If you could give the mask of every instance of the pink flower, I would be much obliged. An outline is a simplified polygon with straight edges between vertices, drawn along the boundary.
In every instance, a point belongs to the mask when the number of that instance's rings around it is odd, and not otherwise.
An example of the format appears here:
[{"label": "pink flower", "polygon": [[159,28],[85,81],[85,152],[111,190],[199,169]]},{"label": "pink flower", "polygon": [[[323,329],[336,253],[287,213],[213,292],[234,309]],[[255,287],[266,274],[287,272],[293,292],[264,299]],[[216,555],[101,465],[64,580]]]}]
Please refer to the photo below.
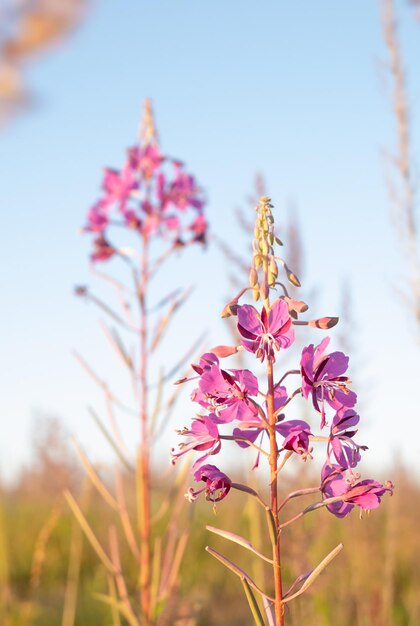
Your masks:
[{"label": "pink flower", "polygon": [[87,223],[83,230],[85,232],[90,232],[101,233],[105,230],[108,225],[109,221],[108,210],[109,208],[107,203],[103,200],[104,199],[100,200],[89,209],[87,216]]},{"label": "pink flower", "polygon": [[206,243],[206,236],[208,228],[208,224],[206,219],[203,214],[199,214],[193,221],[190,225],[189,228],[192,232],[194,236],[193,239],[194,241],[202,243]]},{"label": "pink flower", "polygon": [[172,462],[174,463],[181,456],[192,450],[205,451],[205,455],[199,458],[193,466],[193,470],[197,468],[211,455],[216,454],[220,451],[221,445],[217,424],[212,419],[212,415],[208,416],[200,416],[193,420],[190,429],[185,428],[181,431],[177,431],[179,435],[191,437],[188,442],[179,444],[180,451],[176,452],[172,449]]},{"label": "pink flower", "polygon": [[327,355],[323,355],[330,341],[327,336],[316,348],[312,344],[303,349],[301,360],[302,394],[306,399],[311,394],[314,407],[322,415],[321,428],[325,426],[324,400],[335,410],[345,407],[352,408],[356,403],[357,397],[355,393],[347,388],[349,378],[343,375],[348,366],[348,358],[341,352],[334,352]]},{"label": "pink flower", "polygon": [[199,190],[193,176],[181,170],[181,165],[176,166],[176,167],[176,174],[174,179],[170,185],[168,193],[168,199],[179,209],[184,210],[189,207],[192,207],[201,210],[204,204],[202,200],[199,197]]},{"label": "pink flower", "polygon": [[276,431],[280,433],[284,438],[282,446],[284,450],[290,450],[300,455],[305,459],[309,456],[309,435],[312,435],[309,424],[302,420],[290,420],[288,421],[282,422],[276,425]]},{"label": "pink flower", "polygon": [[138,183],[134,173],[129,164],[126,164],[122,170],[120,171],[109,168],[105,168],[104,171],[103,188],[106,194],[105,200],[108,204],[112,204],[118,202],[121,210],[125,207],[126,203],[132,192],[138,188]]},{"label": "pink flower", "polygon": [[93,251],[90,258],[92,262],[105,261],[111,258],[117,252],[106,239],[102,234],[93,241]]},{"label": "pink flower", "polygon": [[278,298],[271,306],[268,312],[263,305],[261,316],[254,307],[250,305],[246,305],[238,306],[237,310],[238,324],[238,330],[242,337],[241,342],[245,349],[256,354],[256,357],[263,361],[265,357],[274,362],[275,360],[274,351],[283,348],[287,348],[294,342],[294,330],[292,326],[292,320],[289,314],[287,305],[283,299]]},{"label": "pink flower", "polygon": [[321,490],[324,498],[330,498],[342,496],[341,500],[327,505],[327,509],[339,518],[346,517],[356,504],[363,510],[371,510],[377,508],[381,501],[381,497],[387,492],[392,493],[393,487],[392,483],[388,482],[383,485],[376,481],[369,479],[358,481],[358,477],[352,473],[346,480],[344,471],[340,466],[326,463],[322,469],[321,478],[322,476]]},{"label": "pink flower", "polygon": [[357,432],[357,430],[345,430],[353,427],[359,423],[359,415],[353,410],[344,407],[338,410],[332,421],[330,436],[328,444],[328,459],[332,453],[340,467],[344,469],[349,468],[354,468],[361,459],[360,450],[366,450],[367,446],[361,446],[355,443],[352,438]]},{"label": "pink flower", "polygon": [[197,470],[194,475],[196,482],[204,481],[205,485],[202,489],[195,491],[191,488],[188,491],[186,495],[187,499],[191,502],[195,500],[201,492],[206,492],[206,499],[215,502],[219,501],[225,498],[230,491],[232,483],[229,477],[218,469],[215,465],[206,464]]},{"label": "pink flower", "polygon": [[157,146],[150,144],[144,147],[138,146],[132,148],[128,150],[130,167],[140,172],[143,177],[147,180],[151,179],[155,172],[163,161],[164,161],[165,157],[161,155]]},{"label": "pink flower", "polygon": [[227,371],[220,369],[218,357],[211,353],[206,353],[200,360],[200,364],[194,368],[200,375],[198,387],[192,394],[192,399],[214,413],[219,423],[226,423],[235,420],[249,420],[254,418],[258,410],[250,397],[258,395],[258,380],[249,370],[231,370]]}]

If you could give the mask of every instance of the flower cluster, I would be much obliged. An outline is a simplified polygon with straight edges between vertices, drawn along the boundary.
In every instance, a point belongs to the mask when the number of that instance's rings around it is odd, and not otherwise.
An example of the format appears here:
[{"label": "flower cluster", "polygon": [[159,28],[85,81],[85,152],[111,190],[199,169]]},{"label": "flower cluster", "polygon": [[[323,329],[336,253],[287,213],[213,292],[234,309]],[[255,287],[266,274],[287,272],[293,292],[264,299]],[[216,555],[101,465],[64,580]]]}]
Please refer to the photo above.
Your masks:
[{"label": "flower cluster", "polygon": [[[108,234],[110,226],[123,226],[146,238],[157,233],[170,239],[175,245],[180,246],[193,242],[206,243],[207,223],[203,210],[204,206],[203,195],[194,177],[185,170],[182,162],[165,155],[160,150],[154,131],[146,133],[145,139],[138,145],[128,149],[126,160],[121,170],[105,168],[102,184],[102,196],[88,211],[86,223],[83,230],[94,234],[93,247],[91,260],[95,262],[108,260],[120,251],[110,243]],[[151,118],[150,102],[146,102],[146,120]]]},{"label": "flower cluster", "polygon": [[[346,375],[349,359],[341,351],[327,353],[330,338],[324,338],[318,346],[309,345],[301,352],[300,369],[289,370],[277,378],[274,367],[282,351],[293,345],[295,338],[295,327],[309,326],[314,328],[327,329],[335,325],[339,319],[330,317],[306,321],[298,320],[299,315],[308,309],[306,303],[290,298],[285,286],[277,280],[277,268],[273,264],[274,254],[272,246],[275,239],[270,206],[268,198],[261,198],[255,233],[253,265],[250,278],[250,287],[256,300],[263,300],[260,310],[249,304],[238,304],[246,288],[225,307],[222,316],[236,315],[239,343],[235,346],[220,346],[203,355],[198,364],[193,365],[197,385],[190,397],[205,411],[194,418],[191,427],[177,432],[187,439],[172,453],[173,461],[192,449],[202,453],[193,466],[195,481],[206,483],[199,491],[190,490],[186,496],[193,501],[199,493],[205,492],[209,500],[218,501],[226,497],[234,483],[215,466],[206,464],[210,456],[219,453],[225,442],[233,441],[241,448],[254,447],[257,451],[256,467],[262,454],[270,461],[271,474],[277,476],[278,468],[294,455],[304,460],[311,458],[315,442],[326,443],[326,460],[322,468],[320,486],[323,506],[338,517],[345,517],[355,505],[364,510],[376,509],[385,493],[393,491],[390,483],[382,485],[373,480],[362,480],[354,470],[366,448],[354,441],[360,417],[355,410],[357,395],[350,389],[351,381]],[[219,359],[234,354],[240,350],[248,352],[267,367],[267,381],[262,389],[256,375],[248,369],[222,369]],[[300,396],[311,400],[314,411],[320,415],[320,433],[316,435],[312,426],[302,419],[286,420],[285,411],[291,401]],[[301,385],[291,393],[282,382],[290,375],[299,375]],[[298,279],[280,258],[289,281],[296,287],[299,283]],[[269,296],[270,289],[276,290],[279,285],[282,291],[270,305]],[[329,410],[332,412],[330,426],[327,420]],[[328,437],[321,431],[329,427]],[[262,279],[258,275],[258,268],[262,273]]]}]

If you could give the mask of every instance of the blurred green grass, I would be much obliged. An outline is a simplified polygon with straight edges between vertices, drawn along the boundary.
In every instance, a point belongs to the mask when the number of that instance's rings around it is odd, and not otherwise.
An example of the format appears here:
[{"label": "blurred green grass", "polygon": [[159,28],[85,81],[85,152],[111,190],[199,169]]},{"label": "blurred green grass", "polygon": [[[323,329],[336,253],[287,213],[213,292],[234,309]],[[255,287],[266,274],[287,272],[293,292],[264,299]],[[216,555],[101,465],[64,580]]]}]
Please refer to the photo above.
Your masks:
[{"label": "blurred green grass", "polygon": [[[344,550],[307,592],[286,608],[288,626],[298,626],[305,623],[327,626],[417,626],[420,622],[420,570],[418,563],[420,536],[417,529],[420,510],[420,485],[401,467],[395,467],[390,474],[396,485],[394,497],[385,499],[381,508],[360,520],[357,511],[344,520],[338,520],[324,510],[310,515],[283,531],[283,573],[286,589],[298,575],[312,568],[339,542],[344,543]],[[84,481],[79,468],[62,442],[53,446],[50,441],[39,446],[32,465],[26,468],[13,486],[2,486],[0,493],[0,625],[5,626],[62,626],[71,547],[75,534],[75,522],[62,496],[62,488],[69,487],[80,496]],[[264,544],[265,522],[253,500],[236,492],[218,505],[216,517],[209,502],[199,501],[192,505],[185,502],[185,516],[193,515],[192,530],[181,572],[176,613],[167,624],[206,626],[222,624],[236,626],[252,623],[240,581],[204,550],[207,543],[235,561],[268,589],[269,572],[261,562],[256,563],[251,554],[204,530],[207,524],[234,531],[248,538],[259,548],[269,554],[268,546]],[[108,593],[107,578],[91,547],[84,540],[81,554],[75,626],[112,625],[111,611],[94,597],[95,592]],[[86,515],[105,545],[109,525],[113,523],[111,512],[93,490],[85,501]],[[130,571],[128,549],[121,538],[122,561],[131,590],[135,590],[134,570]],[[286,490],[302,484],[302,475],[287,479]],[[154,492],[156,508],[164,493],[157,485]],[[286,513],[292,515],[298,503],[294,503]],[[307,477],[311,471],[305,467],[303,472]]]}]

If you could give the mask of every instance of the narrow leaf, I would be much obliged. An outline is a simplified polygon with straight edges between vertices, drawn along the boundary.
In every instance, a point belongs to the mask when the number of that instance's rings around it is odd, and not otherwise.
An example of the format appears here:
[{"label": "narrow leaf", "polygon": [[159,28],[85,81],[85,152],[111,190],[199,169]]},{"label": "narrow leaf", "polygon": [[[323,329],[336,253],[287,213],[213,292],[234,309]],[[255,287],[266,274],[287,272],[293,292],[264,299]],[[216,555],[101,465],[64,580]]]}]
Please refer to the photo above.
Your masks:
[{"label": "narrow leaf", "polygon": [[156,349],[160,342],[174,314],[183,303],[188,299],[194,289],[190,288],[185,292],[179,298],[174,300],[170,306],[167,312],[160,320],[157,327],[153,338],[151,344],[150,349],[152,353]]},{"label": "narrow leaf", "polygon": [[115,609],[125,617],[130,626],[139,626],[139,622],[133,613],[121,602],[116,600],[114,597],[105,594],[95,593],[92,595],[98,600],[110,606]]},{"label": "narrow leaf", "polygon": [[226,557],[210,547],[206,545],[206,551],[208,552],[223,564],[229,569],[242,579],[246,579],[252,588],[262,595],[264,595],[274,602],[274,599],[268,596],[261,590],[247,573],[234,563]]},{"label": "narrow leaf", "polygon": [[247,599],[256,625],[259,626],[265,626],[259,607],[251,588],[247,580],[243,577],[242,582]]},{"label": "narrow leaf", "polygon": [[263,596],[263,600],[264,608],[266,613],[269,626],[275,626],[275,616],[274,616],[272,604],[266,596]]},{"label": "narrow leaf", "polygon": [[228,540],[240,545],[245,548],[251,551],[265,561],[273,565],[273,560],[267,557],[261,553],[246,539],[242,537],[231,532],[220,529],[207,525],[206,527],[209,531],[214,533]]},{"label": "narrow leaf", "polygon": [[89,478],[94,486],[109,506],[116,511],[120,510],[119,509],[118,503],[102,482],[99,476],[82,450],[79,445],[75,440],[74,443],[75,447],[81,462]]},{"label": "narrow leaf", "polygon": [[70,492],[66,489],[64,495],[77,520],[91,545],[101,561],[111,574],[115,574],[115,569],[113,564],[98,540],[76,501]]},{"label": "narrow leaf", "polygon": [[115,328],[110,328],[104,324],[102,326],[104,334],[117,354],[125,365],[132,371],[134,369],[134,365],[132,360],[126,349],[122,340],[120,336]]},{"label": "narrow leaf", "polygon": [[290,596],[283,598],[283,602],[286,603],[302,594],[314,581],[322,572],[333,559],[340,553],[343,548],[343,544],[338,544],[321,562],[310,574],[306,579],[300,589],[296,592]]},{"label": "narrow leaf", "polygon": [[133,467],[125,457],[121,450],[100,419],[96,414],[93,409],[89,407],[88,410],[95,422],[110,445],[120,460],[127,469],[132,472],[134,469]]}]

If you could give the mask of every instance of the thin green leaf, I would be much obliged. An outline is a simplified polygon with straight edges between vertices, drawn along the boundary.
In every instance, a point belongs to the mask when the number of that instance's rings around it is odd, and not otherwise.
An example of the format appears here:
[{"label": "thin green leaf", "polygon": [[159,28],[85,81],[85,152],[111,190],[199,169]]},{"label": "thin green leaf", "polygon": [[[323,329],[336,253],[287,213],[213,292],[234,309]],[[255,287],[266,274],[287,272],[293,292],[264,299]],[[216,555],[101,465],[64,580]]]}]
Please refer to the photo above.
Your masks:
[{"label": "thin green leaf", "polygon": [[153,560],[152,567],[152,572],[150,588],[150,601],[153,612],[156,618],[157,605],[158,601],[157,602],[160,579],[161,567],[162,537],[156,537],[154,544]]},{"label": "thin green leaf", "polygon": [[102,422],[93,409],[89,407],[88,410],[95,422],[110,445],[120,460],[123,464],[130,472],[135,471],[133,467],[125,457],[121,450]]},{"label": "thin green leaf", "polygon": [[277,543],[277,533],[275,525],[275,521],[271,509],[268,507],[265,508],[266,512],[266,515],[267,523],[269,531],[270,539],[273,546]]},{"label": "thin green leaf", "polygon": [[340,553],[343,548],[343,544],[338,544],[321,562],[309,575],[306,579],[303,584],[298,591],[288,597],[287,595],[283,598],[283,602],[286,603],[297,597],[303,593],[314,581],[322,572],[333,559]]},{"label": "thin green leaf", "polygon": [[263,602],[269,626],[275,626],[275,616],[273,612],[273,608],[272,605],[269,600],[266,596],[263,596]]},{"label": "thin green leaf", "polygon": [[81,462],[89,478],[94,486],[109,506],[116,511],[119,511],[119,506],[116,500],[104,485],[99,476],[91,464],[89,460],[82,450],[78,443],[75,440],[74,443],[75,447]]},{"label": "thin green leaf", "polygon": [[126,619],[130,626],[139,626],[139,622],[133,613],[127,608],[125,604],[117,600],[111,596],[105,595],[107,594],[94,593],[93,597],[117,610]]},{"label": "thin green leaf", "polygon": [[223,564],[229,569],[242,579],[246,579],[252,588],[262,595],[265,596],[274,602],[274,599],[269,596],[263,591],[259,588],[250,576],[243,570],[238,566],[223,555],[206,545],[206,551],[208,552]]},{"label": "thin green leaf", "polygon": [[[108,585],[110,597],[114,599],[115,603],[118,602],[116,589],[114,577],[108,574]],[[115,605],[111,606],[112,618],[113,626],[121,626],[120,614]]]},{"label": "thin green leaf", "polygon": [[265,561],[273,565],[273,560],[267,557],[261,553],[252,545],[250,541],[234,533],[220,529],[207,525],[206,527],[209,531],[214,533],[247,549],[251,551]]},{"label": "thin green leaf", "polygon": [[172,302],[167,312],[160,320],[157,327],[153,338],[151,344],[150,350],[152,354],[159,344],[173,316],[180,306],[188,299],[192,292],[194,288],[190,288],[179,297]]},{"label": "thin green leaf", "polygon": [[256,626],[265,626],[265,624],[262,616],[257,602],[248,581],[244,578],[241,579],[244,588],[245,594],[247,598]]},{"label": "thin green leaf", "polygon": [[113,564],[88,523],[79,506],[70,492],[67,490],[63,493],[77,520],[85,534],[92,547],[103,564],[110,573],[115,574],[115,569]]}]

